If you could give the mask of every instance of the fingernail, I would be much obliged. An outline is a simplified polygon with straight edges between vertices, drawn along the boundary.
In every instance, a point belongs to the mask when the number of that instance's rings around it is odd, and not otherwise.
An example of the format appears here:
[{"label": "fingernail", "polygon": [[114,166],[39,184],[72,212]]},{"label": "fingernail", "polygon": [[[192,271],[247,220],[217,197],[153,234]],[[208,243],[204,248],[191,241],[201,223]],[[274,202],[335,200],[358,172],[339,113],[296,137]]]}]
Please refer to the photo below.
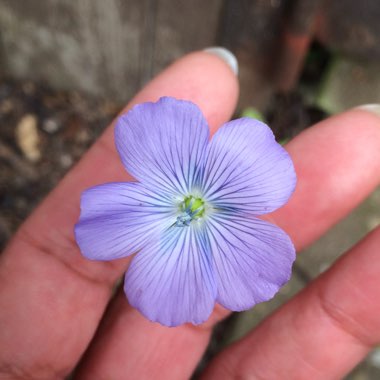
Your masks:
[{"label": "fingernail", "polygon": [[366,105],[362,105],[358,107],[355,108],[359,109],[375,114],[375,115],[380,117],[380,104],[364,104]]},{"label": "fingernail", "polygon": [[222,59],[225,63],[227,63],[232,70],[235,75],[238,75],[238,62],[234,54],[229,50],[223,47],[210,47],[203,50],[204,51],[208,53],[213,54],[217,56]]}]

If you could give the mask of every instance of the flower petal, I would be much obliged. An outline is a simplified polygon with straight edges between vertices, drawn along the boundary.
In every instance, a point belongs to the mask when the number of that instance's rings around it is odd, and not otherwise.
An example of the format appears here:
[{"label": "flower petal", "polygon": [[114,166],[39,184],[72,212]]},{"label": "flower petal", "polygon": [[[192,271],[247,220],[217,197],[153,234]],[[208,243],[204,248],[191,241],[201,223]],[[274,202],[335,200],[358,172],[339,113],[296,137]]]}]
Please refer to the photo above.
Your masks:
[{"label": "flower petal", "polygon": [[159,196],[138,183],[109,183],[91,188],[83,193],[81,199],[81,214],[78,222],[75,227],[76,240],[84,256],[90,259],[99,260],[111,260],[127,256],[136,252],[149,240],[160,234],[175,219],[174,215],[175,211],[170,200],[170,195],[166,193]]},{"label": "flower petal", "polygon": [[213,255],[215,275],[217,279],[218,294],[216,301],[230,310],[239,311],[246,310],[258,303],[271,299],[275,294],[290,278],[292,265],[295,259],[295,250],[290,238],[280,228],[265,221],[255,218],[243,218],[238,216],[228,218],[217,216],[209,219],[207,225],[211,248]]},{"label": "flower petal", "polygon": [[204,322],[210,315],[214,307],[216,292],[215,280],[211,266],[211,257],[206,245],[201,229],[191,227],[173,227],[167,230],[160,241],[145,248],[134,257],[126,275],[124,290],[131,305],[136,308],[151,321],[155,321],[167,326],[175,326],[189,322],[196,324]]},{"label": "flower petal", "polygon": [[191,190],[194,183],[197,179],[200,163],[203,159],[209,136],[209,131],[207,123],[200,110],[196,105],[188,101],[177,100],[169,97],[163,97],[156,103],[144,103],[136,106],[126,114],[119,118],[115,130],[115,140],[117,148],[125,168],[137,179],[143,183],[162,189],[179,192],[183,194]]},{"label": "flower petal", "polygon": [[208,147],[206,165],[203,178],[203,191],[206,197],[215,207],[236,212],[247,212],[257,215],[268,213],[285,204],[294,190],[296,182],[296,177],[293,164],[287,152],[275,140],[271,129],[263,123],[249,118],[242,118],[225,124],[214,136]]}]

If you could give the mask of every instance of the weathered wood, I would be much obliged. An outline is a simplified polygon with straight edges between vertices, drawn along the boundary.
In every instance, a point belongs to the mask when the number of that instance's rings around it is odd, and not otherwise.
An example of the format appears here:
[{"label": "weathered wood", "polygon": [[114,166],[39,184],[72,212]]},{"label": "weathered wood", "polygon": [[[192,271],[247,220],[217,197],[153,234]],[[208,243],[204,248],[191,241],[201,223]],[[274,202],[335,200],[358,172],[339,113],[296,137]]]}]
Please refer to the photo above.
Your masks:
[{"label": "weathered wood", "polygon": [[139,69],[140,51],[145,1],[89,0],[81,0],[77,2],[63,0],[39,1],[5,0],[0,3],[0,19],[5,72],[17,77],[25,77],[46,81],[58,88],[75,88],[86,91],[97,96],[111,96],[119,100],[124,100],[130,96],[139,84]]},{"label": "weathered wood", "polygon": [[315,33],[316,22],[319,10],[321,6],[322,0],[293,0],[289,5],[287,10],[282,33],[282,37],[279,49],[280,50],[276,57],[278,61],[274,75],[274,79],[276,90],[282,93],[288,93],[296,87],[310,44]]},{"label": "weathered wood", "polygon": [[317,38],[324,44],[333,51],[358,59],[370,61],[379,61],[380,57],[380,4],[379,0],[363,0],[359,1],[355,0],[324,0],[321,12],[318,19],[319,23],[317,30]]},{"label": "weathered wood", "polygon": [[241,92],[239,103],[240,107],[253,106],[261,110],[265,109],[272,93],[272,78],[274,67],[273,57],[276,51],[281,34],[281,21],[283,14],[285,0],[226,0],[222,20],[220,27],[220,34],[219,43],[233,51],[237,57],[239,64],[239,73]]},{"label": "weathered wood", "polygon": [[174,59],[189,51],[200,49],[215,45],[216,42],[221,10],[223,2],[222,0],[199,0],[185,1],[159,0],[157,8],[156,30],[154,52],[154,73],[160,70]]},{"label": "weathered wood", "polygon": [[267,74],[271,66],[270,59],[278,33],[282,7],[281,0],[135,0],[0,0],[0,32],[4,72],[14,77],[29,78],[45,81],[57,88],[62,88],[83,90],[96,96],[103,96],[122,103],[132,96],[139,88],[174,59],[190,51],[219,44],[229,47],[237,56],[240,64],[241,94],[240,107],[251,105],[264,109],[271,92],[270,78]]},{"label": "weathered wood", "polygon": [[81,0],[77,1],[59,0],[0,0],[0,24],[2,72],[11,76],[45,81],[57,88],[62,88],[83,90],[96,96],[105,96],[120,102],[125,102],[144,83],[155,73],[160,70],[173,59],[189,51],[214,44],[222,0],[205,1],[201,0],[188,1],[158,0]]}]

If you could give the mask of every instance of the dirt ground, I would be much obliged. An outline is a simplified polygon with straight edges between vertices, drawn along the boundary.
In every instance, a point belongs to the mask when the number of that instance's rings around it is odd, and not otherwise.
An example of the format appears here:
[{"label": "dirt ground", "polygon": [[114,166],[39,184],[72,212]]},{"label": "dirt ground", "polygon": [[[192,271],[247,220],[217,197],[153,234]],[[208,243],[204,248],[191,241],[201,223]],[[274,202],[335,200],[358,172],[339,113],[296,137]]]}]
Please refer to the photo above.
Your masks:
[{"label": "dirt ground", "polygon": [[3,79],[0,83],[0,224],[0,249],[4,248],[5,244],[20,224],[84,153],[118,112],[119,107],[107,101],[99,101],[75,92],[64,92],[54,91],[45,86],[28,81],[14,81]]}]

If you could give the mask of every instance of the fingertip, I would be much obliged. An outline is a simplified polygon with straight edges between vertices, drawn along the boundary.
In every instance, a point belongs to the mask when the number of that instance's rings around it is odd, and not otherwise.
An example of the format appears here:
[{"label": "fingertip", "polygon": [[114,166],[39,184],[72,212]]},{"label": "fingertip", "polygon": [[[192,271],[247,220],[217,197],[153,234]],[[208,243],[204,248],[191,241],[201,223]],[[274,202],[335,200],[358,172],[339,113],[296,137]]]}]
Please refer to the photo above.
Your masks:
[{"label": "fingertip", "polygon": [[323,234],[330,227],[340,220],[368,196],[380,184],[380,117],[371,112],[359,108],[355,108],[324,120],[302,132],[285,146],[293,160],[298,178],[296,190],[287,204],[272,215],[275,219],[277,224],[289,233],[298,249],[302,249]]},{"label": "fingertip", "polygon": [[380,104],[366,104],[355,108],[358,110],[360,110],[368,112],[373,115],[379,118],[380,120]]},{"label": "fingertip", "polygon": [[366,105],[360,106],[345,112],[349,113],[353,120],[359,126],[366,129],[366,132],[371,134],[371,136],[377,140],[380,144],[380,105],[376,104],[370,104]]},{"label": "fingertip", "polygon": [[229,50],[223,47],[220,47],[216,46],[214,47],[210,47],[203,50],[205,52],[215,55],[223,60],[231,69],[236,76],[238,75],[238,70],[239,70],[238,66],[238,62],[236,56]]},{"label": "fingertip", "polygon": [[211,131],[213,132],[223,123],[230,119],[236,106],[239,91],[239,87],[237,78],[230,66],[225,60],[218,55],[205,51],[197,51],[188,54],[177,60],[170,65],[150,82],[140,91],[129,105],[129,107],[134,104],[150,101],[156,101],[163,96],[171,96],[179,99],[190,100],[199,106],[210,124]]}]

